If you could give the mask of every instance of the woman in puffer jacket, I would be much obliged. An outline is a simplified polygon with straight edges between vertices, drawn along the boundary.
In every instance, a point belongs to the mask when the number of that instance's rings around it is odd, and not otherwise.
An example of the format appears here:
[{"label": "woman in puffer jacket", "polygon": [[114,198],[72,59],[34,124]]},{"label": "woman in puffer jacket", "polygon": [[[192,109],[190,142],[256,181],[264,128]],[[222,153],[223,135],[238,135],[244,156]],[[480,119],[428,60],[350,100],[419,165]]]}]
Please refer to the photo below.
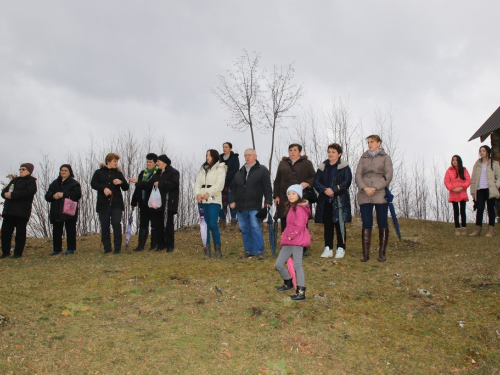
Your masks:
[{"label": "woman in puffer jacket", "polygon": [[491,148],[486,145],[482,145],[479,150],[480,159],[473,166],[470,189],[471,195],[475,203],[477,209],[476,224],[476,230],[469,236],[480,236],[481,232],[484,210],[486,204],[488,213],[489,225],[489,230],[485,237],[492,237],[495,223],[495,201],[499,198],[500,180],[500,168],[499,163],[491,159]]},{"label": "woman in puffer jacket", "polygon": [[222,258],[221,247],[221,240],[220,231],[217,224],[218,218],[222,203],[222,191],[224,188],[226,173],[226,164],[219,161],[220,157],[218,151],[211,149],[206,152],[206,162],[202,164],[194,188],[194,193],[196,200],[203,207],[205,220],[207,224],[207,242],[205,250],[205,258],[211,258],[211,252],[210,233],[212,235],[215,253],[215,258]]},{"label": "woman in puffer jacket", "polygon": [[[457,236],[462,235],[467,235],[466,222],[466,203],[468,200],[467,189],[470,185],[471,182],[469,174],[466,168],[464,168],[461,157],[457,155],[453,155],[451,162],[451,166],[448,169],[445,175],[444,182],[446,187],[449,191],[449,198],[448,202],[452,203],[453,207],[455,227],[455,233]],[[461,220],[460,224],[459,216]]]}]

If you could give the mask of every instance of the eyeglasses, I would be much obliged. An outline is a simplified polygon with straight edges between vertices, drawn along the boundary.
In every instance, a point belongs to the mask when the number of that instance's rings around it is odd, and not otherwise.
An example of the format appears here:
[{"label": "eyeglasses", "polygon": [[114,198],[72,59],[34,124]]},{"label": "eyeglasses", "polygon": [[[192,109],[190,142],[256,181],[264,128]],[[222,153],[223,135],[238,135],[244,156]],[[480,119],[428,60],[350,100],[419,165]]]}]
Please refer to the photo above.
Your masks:
[{"label": "eyeglasses", "polygon": [[20,168],[19,171],[27,171],[27,169],[23,167],[24,168]]}]

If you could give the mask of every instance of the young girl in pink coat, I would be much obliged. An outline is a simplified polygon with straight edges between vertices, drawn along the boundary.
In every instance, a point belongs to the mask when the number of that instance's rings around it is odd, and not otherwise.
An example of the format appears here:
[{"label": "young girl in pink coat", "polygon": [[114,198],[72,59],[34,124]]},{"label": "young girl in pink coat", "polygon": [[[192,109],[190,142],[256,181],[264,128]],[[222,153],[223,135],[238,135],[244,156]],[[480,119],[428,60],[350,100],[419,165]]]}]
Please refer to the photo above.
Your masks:
[{"label": "young girl in pink coat", "polygon": [[302,185],[299,184],[290,186],[287,190],[287,198],[288,198],[286,219],[287,225],[282,234],[281,245],[282,247],[275,263],[275,267],[284,279],[284,283],[281,287],[277,287],[278,291],[284,291],[293,289],[293,284],[292,279],[285,265],[288,258],[293,257],[294,266],[297,282],[297,289],[295,295],[290,296],[292,300],[304,300],[306,297],[305,292],[306,288],[304,275],[302,267],[303,247],[307,247],[311,244],[310,234],[306,226],[310,213],[310,206],[307,200],[302,199],[303,190]]},{"label": "young girl in pink coat", "polygon": [[[452,158],[451,165],[448,169],[445,176],[444,181],[446,187],[450,192],[448,201],[452,203],[453,205],[455,228],[455,233],[457,236],[461,235],[467,235],[466,224],[466,203],[468,200],[467,189],[470,185],[471,182],[469,174],[466,168],[464,168],[461,157],[455,154]],[[461,219],[461,226],[460,228],[459,215]]]}]

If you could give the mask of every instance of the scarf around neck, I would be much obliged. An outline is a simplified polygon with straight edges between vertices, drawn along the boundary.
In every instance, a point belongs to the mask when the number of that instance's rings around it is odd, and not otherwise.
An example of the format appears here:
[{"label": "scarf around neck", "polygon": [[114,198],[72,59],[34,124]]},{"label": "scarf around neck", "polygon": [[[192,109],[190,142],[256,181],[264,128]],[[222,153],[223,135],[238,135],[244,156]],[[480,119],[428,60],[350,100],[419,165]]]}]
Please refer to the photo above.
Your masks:
[{"label": "scarf around neck", "polygon": [[155,167],[151,169],[145,168],[144,171],[142,179],[142,181],[149,181],[152,177],[157,171],[158,170],[158,166],[156,164]]},{"label": "scarf around neck", "polygon": [[372,156],[372,158],[379,154],[382,150],[382,148],[377,149],[379,150],[373,152],[369,150],[367,151],[371,158]]}]

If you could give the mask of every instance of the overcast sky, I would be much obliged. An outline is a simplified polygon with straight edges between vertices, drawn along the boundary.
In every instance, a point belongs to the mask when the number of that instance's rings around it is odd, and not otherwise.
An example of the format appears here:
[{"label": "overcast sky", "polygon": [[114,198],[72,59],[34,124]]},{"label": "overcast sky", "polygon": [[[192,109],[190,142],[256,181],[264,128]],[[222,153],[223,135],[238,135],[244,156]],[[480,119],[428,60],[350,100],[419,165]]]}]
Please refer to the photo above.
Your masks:
[{"label": "overcast sky", "polygon": [[[241,154],[250,145],[250,133],[240,134],[227,127],[228,116],[210,91],[217,86],[217,76],[225,73],[244,50],[260,52],[262,66],[294,63],[296,81],[303,84],[307,93],[296,113],[311,108],[318,113],[336,96],[348,99],[353,116],[368,128],[373,124],[375,109],[391,109],[402,146],[410,157],[449,160],[454,153],[462,155],[467,167],[472,168],[480,141],[466,142],[500,104],[499,1],[400,1],[233,1],[37,1],[0,1],[0,123],[2,146],[0,150],[0,178],[23,162],[37,163],[45,152],[60,165],[69,145],[87,147],[90,133],[96,138],[105,138],[122,129],[130,129],[140,135],[148,125],[158,134],[164,134],[175,152],[199,155],[201,164],[206,148],[220,148],[222,142],[229,140]],[[257,134],[257,146],[266,144],[269,135]]]}]

